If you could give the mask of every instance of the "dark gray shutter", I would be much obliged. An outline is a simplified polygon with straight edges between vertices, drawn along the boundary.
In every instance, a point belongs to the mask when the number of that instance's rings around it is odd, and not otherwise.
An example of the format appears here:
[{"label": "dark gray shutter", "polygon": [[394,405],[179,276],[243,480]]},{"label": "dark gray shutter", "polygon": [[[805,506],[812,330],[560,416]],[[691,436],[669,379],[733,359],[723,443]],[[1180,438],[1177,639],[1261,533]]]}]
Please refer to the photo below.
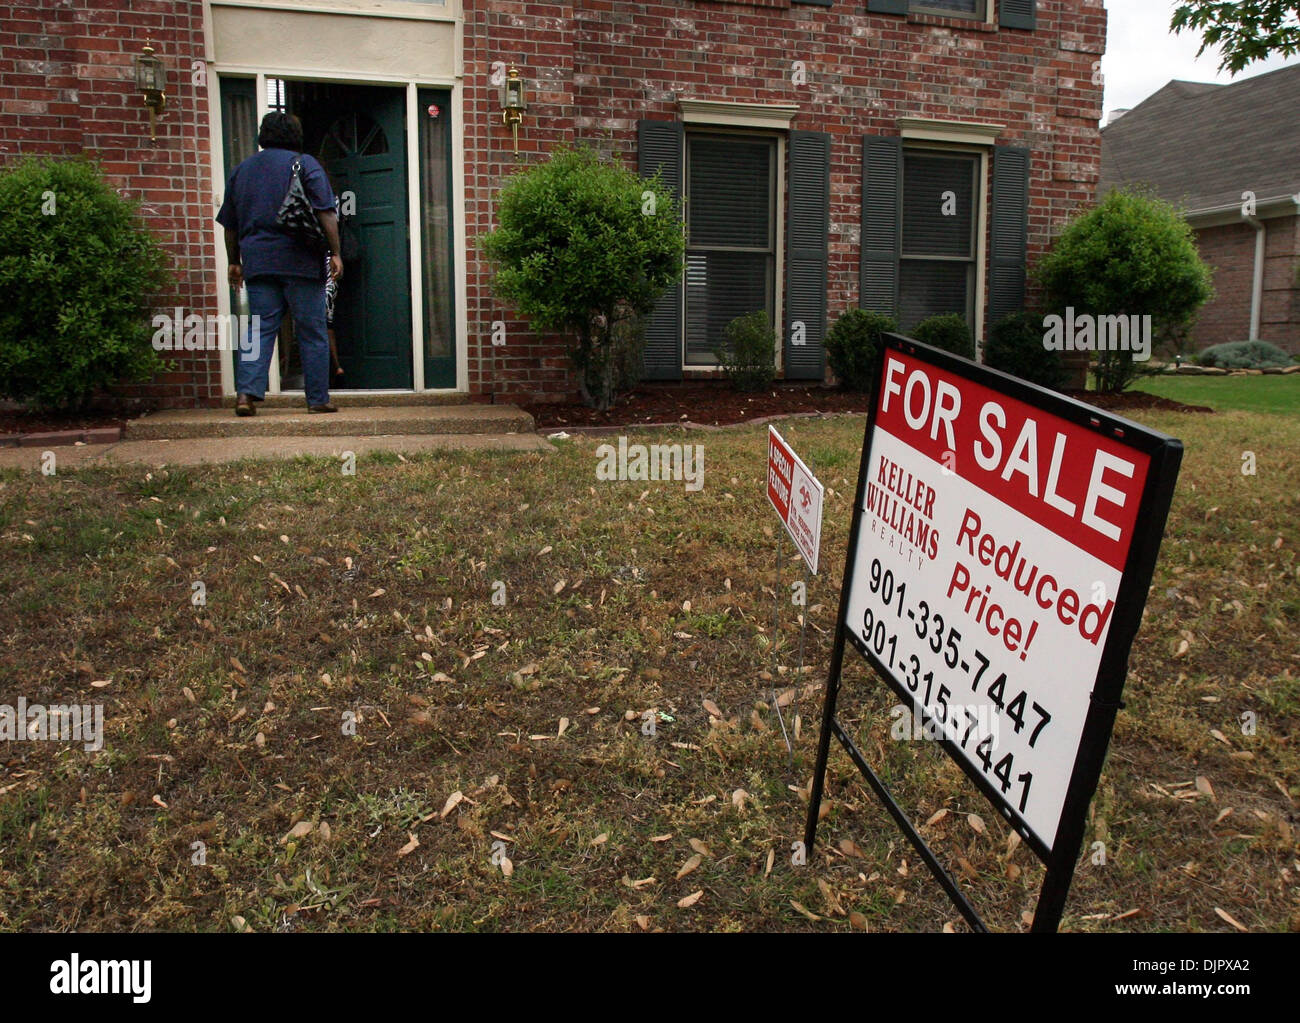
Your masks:
[{"label": "dark gray shutter", "polygon": [[899,278],[902,153],[901,139],[896,137],[863,136],[863,164],[860,290],[859,304],[863,309],[895,315],[897,311]]},{"label": "dark gray shutter", "polygon": [[868,0],[867,11],[875,13],[908,14],[909,0]]},{"label": "dark gray shutter", "polygon": [[[680,281],[665,291],[647,321],[643,378],[650,380],[680,380],[682,376],[682,327],[683,286]],[[682,196],[684,131],[681,122],[639,120],[638,125],[638,171],[641,177],[652,177],[659,172],[663,181],[671,190],[675,199],[680,202]]]},{"label": "dark gray shutter", "polygon": [[[791,131],[789,138],[789,205],[787,235],[788,260],[786,266],[786,323],[784,346],[785,379],[822,380],[825,372],[823,344],[826,330],[829,227],[829,179],[831,136],[823,132]],[[802,323],[803,344],[793,345],[793,326]]]},{"label": "dark gray shutter", "polygon": [[1018,147],[998,146],[994,148],[990,251],[991,278],[989,288],[988,327],[994,325],[1007,315],[1023,308],[1025,294],[1030,150]]},{"label": "dark gray shutter", "polygon": [[1012,28],[1032,30],[1036,29],[1036,12],[1037,0],[999,0],[999,7],[1000,25],[1005,28]]}]

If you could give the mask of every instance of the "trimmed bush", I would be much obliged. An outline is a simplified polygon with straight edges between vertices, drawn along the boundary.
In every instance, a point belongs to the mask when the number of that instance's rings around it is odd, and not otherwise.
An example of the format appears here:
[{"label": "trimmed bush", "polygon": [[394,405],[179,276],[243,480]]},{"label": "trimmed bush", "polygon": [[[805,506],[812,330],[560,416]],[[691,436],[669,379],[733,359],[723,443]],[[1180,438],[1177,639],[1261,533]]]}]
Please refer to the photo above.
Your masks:
[{"label": "trimmed bush", "polygon": [[538,330],[567,334],[585,403],[600,410],[611,407],[620,375],[625,377],[628,354],[619,338],[637,336],[638,330],[622,331],[621,322],[649,314],[664,290],[679,279],[684,269],[684,240],[678,203],[661,179],[643,180],[622,164],[605,161],[590,148],[560,149],[547,161],[514,174],[500,191],[497,209],[499,227],[484,240],[483,251],[496,265],[495,292]]},{"label": "trimmed bush", "polygon": [[[1210,269],[1199,257],[1192,230],[1175,206],[1138,190],[1113,190],[1098,205],[1071,220],[1036,267],[1036,275],[1045,292],[1047,312],[1064,316],[1068,309],[1090,316],[1152,316],[1152,350],[1161,345],[1179,352],[1198,311],[1213,295]],[[1143,371],[1143,363],[1134,361],[1134,351],[1095,352],[1094,371],[1099,391],[1120,392]]]},{"label": "trimmed bush", "polygon": [[740,391],[760,391],[770,386],[775,377],[776,334],[765,311],[758,311],[733,319],[724,329],[726,343],[716,348],[714,353],[733,387]]},{"label": "trimmed bush", "polygon": [[1263,341],[1242,341],[1216,345],[1203,349],[1196,357],[1196,361],[1200,366],[1228,369],[1249,369],[1282,368],[1292,364],[1291,357],[1279,347]]},{"label": "trimmed bush", "polygon": [[880,347],[881,335],[898,331],[897,321],[891,316],[859,309],[848,309],[836,320],[825,339],[824,346],[828,363],[839,382],[847,390],[865,392],[871,388],[871,370]]},{"label": "trimmed bush", "polygon": [[963,317],[958,314],[945,314],[931,317],[918,324],[909,336],[920,342],[971,360],[975,360],[975,347],[971,333]]},{"label": "trimmed bush", "polygon": [[1041,386],[1058,390],[1064,386],[1068,378],[1060,353],[1049,349],[1044,344],[1043,317],[1038,313],[1021,312],[1010,314],[991,328],[984,353],[985,365]]},{"label": "trimmed bush", "polygon": [[118,383],[146,380],[166,366],[152,346],[148,299],[158,294],[168,282],[168,257],[138,217],[137,205],[120,198],[102,179],[96,166],[86,161],[26,160],[0,175],[0,341],[0,395],[46,408],[84,407],[99,388]]}]

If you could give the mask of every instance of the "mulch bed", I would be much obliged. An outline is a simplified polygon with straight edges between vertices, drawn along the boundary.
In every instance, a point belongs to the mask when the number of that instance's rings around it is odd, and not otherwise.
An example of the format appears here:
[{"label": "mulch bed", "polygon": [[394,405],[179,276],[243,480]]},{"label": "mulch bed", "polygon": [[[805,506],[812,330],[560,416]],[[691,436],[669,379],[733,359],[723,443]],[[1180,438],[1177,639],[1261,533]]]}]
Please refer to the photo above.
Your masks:
[{"label": "mulch bed", "polygon": [[27,434],[68,431],[81,431],[91,429],[124,426],[129,416],[121,412],[90,412],[74,414],[53,412],[37,412],[0,409],[0,435]]},{"label": "mulch bed", "polygon": [[[520,403],[523,409],[534,417],[538,430],[584,429],[684,422],[706,425],[728,425],[765,417],[809,413],[867,413],[867,396],[819,386],[781,384],[760,394],[742,394],[721,383],[667,383],[643,384],[619,398],[608,412],[598,412],[576,403]],[[1213,409],[1188,405],[1135,390],[1117,395],[1103,395],[1092,392],[1069,392],[1071,396],[1107,411],[1156,410],[1208,413]]]}]

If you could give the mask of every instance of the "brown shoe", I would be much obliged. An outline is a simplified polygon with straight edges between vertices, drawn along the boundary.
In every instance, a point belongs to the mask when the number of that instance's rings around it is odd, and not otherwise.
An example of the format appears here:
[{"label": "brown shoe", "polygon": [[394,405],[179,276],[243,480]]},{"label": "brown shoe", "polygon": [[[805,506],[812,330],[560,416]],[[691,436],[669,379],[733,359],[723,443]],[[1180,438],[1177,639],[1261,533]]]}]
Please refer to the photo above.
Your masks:
[{"label": "brown shoe", "polygon": [[250,395],[240,393],[237,398],[237,402],[235,408],[235,414],[241,417],[256,416],[256,409],[253,403],[253,399]]},{"label": "brown shoe", "polygon": [[338,407],[331,403],[316,405],[309,405],[308,412],[313,414],[320,413],[334,413],[338,411]]}]

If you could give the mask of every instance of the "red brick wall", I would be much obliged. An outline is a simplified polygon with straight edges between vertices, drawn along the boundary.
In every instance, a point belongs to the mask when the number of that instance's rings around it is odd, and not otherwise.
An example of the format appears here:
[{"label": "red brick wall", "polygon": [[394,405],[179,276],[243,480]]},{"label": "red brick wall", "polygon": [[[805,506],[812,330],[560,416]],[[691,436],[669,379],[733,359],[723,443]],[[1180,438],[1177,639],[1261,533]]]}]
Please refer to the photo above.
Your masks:
[{"label": "red brick wall", "polygon": [[[524,163],[538,161],[551,141],[582,140],[635,161],[638,118],[679,119],[679,98],[800,105],[793,127],[833,134],[829,319],[858,301],[862,134],[897,134],[896,118],[909,116],[1005,124],[999,143],[1027,146],[1033,152],[1029,236],[1031,265],[1070,214],[1093,200],[1100,164],[1101,84],[1094,81],[1094,66],[1103,53],[1107,18],[1100,0],[1039,0],[1038,29],[1032,33],[936,17],[867,14],[864,3],[840,2],[829,8],[772,2],[631,3],[608,0],[562,3],[466,0],[467,157],[472,163],[467,242],[470,280],[468,323],[472,356],[501,312],[489,289],[490,272],[479,259],[477,241],[491,223],[491,206],[504,174]],[[573,387],[562,372],[562,344],[521,342],[519,325],[510,324],[509,359],[470,374],[472,390],[525,398]],[[539,96],[525,117],[523,136],[529,145],[516,162],[508,153],[509,132],[499,122],[496,91],[481,84],[493,59],[520,61],[521,72],[551,98],[543,104]],[[808,83],[793,85],[792,62],[803,61]]]},{"label": "red brick wall", "polygon": [[[206,91],[190,63],[203,57],[202,4],[194,0],[18,0],[0,7],[0,161],[8,162],[29,155],[89,155],[98,159],[109,183],[123,195],[142,201],[144,221],[172,256],[175,285],[171,293],[157,297],[157,307],[168,310],[178,304],[199,314],[216,313],[211,195],[208,167],[209,140]],[[120,389],[125,396],[150,396],[169,406],[208,404],[220,396],[220,368],[215,353],[179,353],[173,356],[180,367],[146,384]],[[156,146],[149,143],[148,112],[135,90],[133,60],[149,39],[167,64],[167,108],[158,122]]]},{"label": "red brick wall", "polygon": [[[479,254],[480,241],[493,225],[495,199],[505,177],[561,144],[584,140],[635,162],[637,118],[678,118],[680,98],[799,104],[795,127],[833,134],[829,317],[857,302],[861,188],[860,135],[896,132],[900,115],[1006,124],[1000,141],[1032,150],[1030,262],[1042,252],[1054,231],[1094,193],[1100,161],[1101,86],[1092,79],[1104,47],[1106,16],[1100,0],[1039,0],[1039,28],[1032,33],[934,17],[866,14],[864,2],[837,2],[831,9],[774,0],[632,3],[621,0],[464,0],[467,324],[470,392],[477,396],[552,397],[575,392],[563,339],[534,337],[491,293],[491,271]],[[190,69],[202,56],[201,0],[22,0],[0,12],[0,161],[28,153],[94,153],[115,186],[145,201],[144,216],[175,258],[176,294],[160,297],[158,306],[211,314],[216,305],[206,85]],[[212,403],[221,391],[216,353],[176,354],[182,369],[127,393],[149,393],[175,405]],[[133,87],[132,58],[149,38],[169,65],[169,96],[155,148],[147,140],[148,115]],[[531,86],[517,157],[499,117],[498,86],[490,81],[495,62],[516,63]],[[491,347],[492,323],[506,321],[507,345]],[[791,71],[794,60],[805,63],[807,84],[794,86]]]},{"label": "red brick wall", "polygon": [[[1216,344],[1250,339],[1251,308],[1256,246],[1256,231],[1247,224],[1239,223],[1203,229],[1196,233],[1200,255],[1214,270],[1215,298],[1203,308],[1193,332],[1192,352]],[[1300,217],[1266,219],[1265,271],[1260,337],[1294,354],[1300,354],[1300,285],[1297,281],[1297,268],[1300,264]]]}]

